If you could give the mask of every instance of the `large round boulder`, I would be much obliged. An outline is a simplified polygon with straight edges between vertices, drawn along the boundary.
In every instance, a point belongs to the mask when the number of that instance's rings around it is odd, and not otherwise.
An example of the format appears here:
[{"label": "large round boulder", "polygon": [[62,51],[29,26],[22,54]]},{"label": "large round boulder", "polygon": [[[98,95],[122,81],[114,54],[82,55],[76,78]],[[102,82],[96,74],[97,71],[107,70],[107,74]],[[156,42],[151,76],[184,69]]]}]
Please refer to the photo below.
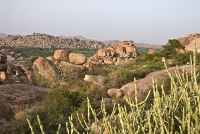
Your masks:
[{"label": "large round boulder", "polygon": [[59,71],[53,62],[45,58],[41,57],[40,57],[36,60],[35,61],[33,65],[34,75],[35,73],[36,78],[38,77],[42,77],[41,76],[52,81],[54,81],[59,77],[58,73]]},{"label": "large round boulder", "polygon": [[87,57],[83,54],[77,53],[70,53],[69,56],[69,61],[74,64],[78,65],[82,65],[83,64],[87,61]]},{"label": "large round boulder", "polygon": [[54,54],[54,58],[59,61],[68,61],[69,63],[69,54],[72,52],[68,50],[56,50]]},{"label": "large round boulder", "polygon": [[[145,77],[136,81],[135,83],[133,82],[127,84],[121,87],[121,89],[123,93],[125,96],[129,95],[134,97],[135,95],[135,87],[138,87],[137,88],[137,96],[139,100],[139,101],[143,101],[146,97],[148,93],[152,88],[152,79],[154,79],[156,81],[157,85],[161,85],[164,82],[168,80],[169,80],[169,76],[166,69],[162,69],[164,70],[159,70],[151,73],[149,74]],[[177,67],[170,67],[169,69],[168,67],[168,72],[170,72],[174,77],[175,75],[176,70],[177,72]],[[189,73],[190,73],[190,67],[185,67],[184,70],[185,71]],[[182,72],[182,67],[180,67],[179,66],[178,71]],[[165,91],[167,95],[169,92],[169,90],[168,89],[167,91],[168,87]],[[136,84],[136,86],[134,85]]]}]

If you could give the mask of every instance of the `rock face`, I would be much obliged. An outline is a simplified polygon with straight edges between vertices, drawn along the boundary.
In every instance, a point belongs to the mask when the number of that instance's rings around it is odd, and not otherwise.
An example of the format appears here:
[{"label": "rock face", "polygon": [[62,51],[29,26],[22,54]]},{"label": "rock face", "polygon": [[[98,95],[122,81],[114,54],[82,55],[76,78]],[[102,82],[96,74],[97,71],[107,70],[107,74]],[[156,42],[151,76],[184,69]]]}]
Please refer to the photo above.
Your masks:
[{"label": "rock face", "polygon": [[74,64],[78,65],[82,65],[83,64],[87,61],[87,57],[83,54],[77,53],[70,53],[69,56],[69,61]]},{"label": "rock face", "polygon": [[69,54],[72,53],[68,50],[56,50],[54,54],[54,58],[59,61],[65,61],[69,62]]},{"label": "rock face", "polygon": [[41,57],[40,57],[34,62],[33,67],[34,73],[36,77],[40,77],[41,76],[52,81],[54,81],[58,78],[59,78],[58,72],[60,71],[58,70],[53,62],[45,58]]},{"label": "rock face", "polygon": [[200,34],[198,33],[194,34],[188,34],[187,37],[183,37],[179,38],[178,39],[183,46],[185,47],[191,42],[195,39],[200,38]]},{"label": "rock face", "polygon": [[185,45],[185,50],[188,51],[193,51],[194,50],[195,40],[196,42],[196,48],[198,53],[200,53],[200,38],[196,38],[198,39],[191,41],[186,47]]},{"label": "rock face", "polygon": [[31,85],[25,84],[21,84],[17,83],[19,84],[6,84],[0,85],[0,124],[4,124],[7,121],[11,119],[15,119],[20,117],[23,113],[25,111],[29,108],[31,103],[36,101],[37,100],[41,100],[50,90],[51,89],[39,87]]},{"label": "rock face", "polygon": [[84,80],[88,82],[93,82],[94,84],[103,85],[106,81],[107,79],[105,77],[101,76],[87,75],[86,74]]}]

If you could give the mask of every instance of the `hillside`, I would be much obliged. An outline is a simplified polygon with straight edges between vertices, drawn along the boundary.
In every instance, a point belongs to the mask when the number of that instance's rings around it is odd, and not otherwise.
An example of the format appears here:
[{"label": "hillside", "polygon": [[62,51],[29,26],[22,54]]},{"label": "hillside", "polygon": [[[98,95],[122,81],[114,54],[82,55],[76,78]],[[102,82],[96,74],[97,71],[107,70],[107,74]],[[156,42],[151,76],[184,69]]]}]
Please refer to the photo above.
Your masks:
[{"label": "hillside", "polygon": [[9,35],[6,37],[2,39],[0,39],[0,46],[4,46],[19,47],[25,47],[42,48],[59,48],[78,49],[98,49],[102,48],[107,47],[104,43],[97,41],[86,41],[75,38],[67,38],[52,36],[47,34],[33,33],[33,35],[28,35],[24,36],[16,35],[18,36]]},{"label": "hillside", "polygon": [[[3,33],[1,37],[6,37],[1,39],[0,40],[0,46],[20,47],[24,47],[41,48],[58,48],[77,49],[86,49],[95,50],[107,47],[114,44],[118,44],[120,41],[117,40],[105,41],[104,42],[88,39],[80,35],[78,36],[59,36],[59,37],[46,34],[34,33],[32,34],[34,35],[19,36],[21,35],[9,35],[7,36],[4,34]],[[161,47],[159,46],[154,46],[149,44],[145,44],[135,43],[136,48],[137,47],[148,48],[158,49]]]}]

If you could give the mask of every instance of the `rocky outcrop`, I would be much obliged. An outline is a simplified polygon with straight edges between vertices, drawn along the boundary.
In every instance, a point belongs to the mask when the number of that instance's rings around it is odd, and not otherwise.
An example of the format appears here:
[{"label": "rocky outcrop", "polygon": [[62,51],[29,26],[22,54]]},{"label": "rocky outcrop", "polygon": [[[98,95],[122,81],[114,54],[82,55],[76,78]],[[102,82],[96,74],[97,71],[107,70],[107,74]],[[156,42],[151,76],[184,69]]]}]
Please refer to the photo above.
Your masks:
[{"label": "rocky outcrop", "polygon": [[35,61],[33,65],[33,66],[34,73],[37,79],[37,77],[41,77],[41,76],[52,81],[54,81],[58,79],[60,75],[59,74],[58,75],[59,71],[53,62],[45,58],[41,57],[40,57],[36,60]]},{"label": "rocky outcrop", "polygon": [[200,53],[200,38],[199,38],[192,40],[186,47],[185,45],[185,50],[188,51],[193,51],[195,46],[195,42],[196,44],[196,48],[198,53]]},{"label": "rocky outcrop", "polygon": [[116,45],[113,45],[109,47],[103,49],[99,49],[96,54],[91,57],[88,58],[90,59],[86,62],[86,66],[94,65],[105,64],[110,65],[108,64],[113,64],[118,65],[122,63],[123,65],[125,62],[123,63],[120,61],[124,61],[118,58],[124,58],[128,59],[129,57],[133,57],[137,56],[137,51],[133,41],[122,41],[122,42]]},{"label": "rocky outcrop", "polygon": [[105,77],[98,75],[99,76],[89,75],[85,75],[85,76],[84,80],[88,82],[92,82],[92,83],[100,85],[104,85],[107,79]]}]

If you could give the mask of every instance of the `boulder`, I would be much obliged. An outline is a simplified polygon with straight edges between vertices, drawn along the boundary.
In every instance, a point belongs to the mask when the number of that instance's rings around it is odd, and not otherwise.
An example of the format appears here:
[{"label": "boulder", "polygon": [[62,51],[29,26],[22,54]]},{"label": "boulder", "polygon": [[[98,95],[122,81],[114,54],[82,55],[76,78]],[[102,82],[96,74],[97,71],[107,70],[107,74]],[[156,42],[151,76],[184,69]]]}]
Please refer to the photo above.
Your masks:
[{"label": "boulder", "polygon": [[115,99],[122,98],[123,97],[123,93],[121,89],[113,88],[112,88],[108,90],[107,93],[111,98],[117,98]]},{"label": "boulder", "polygon": [[106,53],[104,49],[99,49],[97,52],[97,56],[99,57],[103,57],[106,56]]},{"label": "boulder", "polygon": [[87,57],[83,54],[77,53],[70,53],[69,56],[69,61],[74,64],[78,65],[82,65],[87,61]]},{"label": "boulder", "polygon": [[69,62],[69,54],[72,52],[68,50],[56,50],[54,54],[54,58],[59,61],[65,61]]},{"label": "boulder", "polygon": [[76,65],[68,62],[62,61],[59,63],[58,64],[59,68],[63,71],[73,72],[80,73],[84,71],[85,71],[85,67],[82,65]]},{"label": "boulder", "polygon": [[[163,82],[164,81],[169,79],[169,77],[166,69],[161,70],[157,71],[156,71],[149,74],[145,77],[136,81],[136,83],[132,82],[125,85],[120,88],[125,96],[129,95],[134,97],[135,95],[135,83],[137,86],[137,94],[139,101],[143,101],[146,97],[148,93],[152,88],[152,79],[154,79],[158,85],[161,85]],[[175,75],[175,71],[177,71],[177,68],[175,67],[171,67],[167,70],[173,75]],[[189,73],[190,73],[190,67],[185,67],[184,70]],[[179,67],[178,69],[181,73],[182,71],[182,67]],[[166,90],[166,93],[170,92]]]},{"label": "boulder", "polygon": [[7,61],[7,56],[2,54],[0,54],[0,65],[1,63],[5,64]]},{"label": "boulder", "polygon": [[34,73],[36,77],[37,79],[37,77],[41,77],[41,76],[52,81],[55,81],[58,77],[59,79],[59,75],[58,73],[59,71],[53,62],[45,58],[41,57],[40,57],[33,63],[33,67]]},{"label": "boulder", "polygon": [[105,58],[103,59],[104,63],[108,65],[113,64],[113,61],[112,60],[108,58]]},{"label": "boulder", "polygon": [[99,76],[89,75],[85,75],[85,76],[84,80],[88,82],[92,82],[92,83],[100,85],[104,85],[107,80],[105,77],[98,75]]}]

